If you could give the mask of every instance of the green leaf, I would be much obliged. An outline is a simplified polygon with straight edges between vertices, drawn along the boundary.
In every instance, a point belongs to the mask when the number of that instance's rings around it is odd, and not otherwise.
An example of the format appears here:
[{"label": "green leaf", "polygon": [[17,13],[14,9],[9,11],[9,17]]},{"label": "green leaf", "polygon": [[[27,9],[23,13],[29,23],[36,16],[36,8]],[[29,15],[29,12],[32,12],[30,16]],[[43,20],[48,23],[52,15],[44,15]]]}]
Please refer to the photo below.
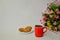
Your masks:
[{"label": "green leaf", "polygon": [[53,19],[50,20],[51,24],[55,21]]},{"label": "green leaf", "polygon": [[50,21],[47,21],[47,26],[50,26],[51,25]]},{"label": "green leaf", "polygon": [[60,24],[57,26],[60,27]]},{"label": "green leaf", "polygon": [[51,4],[49,8],[49,10],[51,10],[55,11],[57,7],[55,4]]},{"label": "green leaf", "polygon": [[60,33],[60,30],[58,30],[59,31]]},{"label": "green leaf", "polygon": [[49,25],[49,28],[53,27],[53,25]]},{"label": "green leaf", "polygon": [[59,8],[60,10],[60,6],[59,4],[57,8]]},{"label": "green leaf", "polygon": [[43,24],[46,26],[47,26],[47,23]]},{"label": "green leaf", "polygon": [[49,14],[44,15],[48,18],[49,16]]},{"label": "green leaf", "polygon": [[55,26],[51,27],[52,30],[56,29],[55,28]]}]

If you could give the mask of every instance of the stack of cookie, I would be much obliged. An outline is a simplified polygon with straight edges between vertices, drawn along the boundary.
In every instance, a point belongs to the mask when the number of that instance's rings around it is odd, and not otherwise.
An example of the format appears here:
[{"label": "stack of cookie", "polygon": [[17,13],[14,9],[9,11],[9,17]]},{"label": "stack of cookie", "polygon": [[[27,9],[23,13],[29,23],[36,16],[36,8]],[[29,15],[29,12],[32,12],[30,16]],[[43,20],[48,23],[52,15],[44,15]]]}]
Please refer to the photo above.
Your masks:
[{"label": "stack of cookie", "polygon": [[31,26],[28,26],[24,28],[19,28],[18,30],[21,32],[30,32],[32,28]]}]

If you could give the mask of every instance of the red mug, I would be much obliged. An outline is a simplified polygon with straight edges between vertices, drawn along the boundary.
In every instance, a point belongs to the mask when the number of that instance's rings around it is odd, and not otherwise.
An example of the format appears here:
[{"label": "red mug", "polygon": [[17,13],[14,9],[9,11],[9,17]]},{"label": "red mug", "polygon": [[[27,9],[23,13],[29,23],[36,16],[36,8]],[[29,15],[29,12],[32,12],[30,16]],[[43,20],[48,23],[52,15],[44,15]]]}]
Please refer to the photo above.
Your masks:
[{"label": "red mug", "polygon": [[[35,36],[38,37],[43,37],[44,34],[47,30],[47,27],[41,27],[43,26],[39,25],[35,25]],[[46,28],[45,32],[44,30]]]}]

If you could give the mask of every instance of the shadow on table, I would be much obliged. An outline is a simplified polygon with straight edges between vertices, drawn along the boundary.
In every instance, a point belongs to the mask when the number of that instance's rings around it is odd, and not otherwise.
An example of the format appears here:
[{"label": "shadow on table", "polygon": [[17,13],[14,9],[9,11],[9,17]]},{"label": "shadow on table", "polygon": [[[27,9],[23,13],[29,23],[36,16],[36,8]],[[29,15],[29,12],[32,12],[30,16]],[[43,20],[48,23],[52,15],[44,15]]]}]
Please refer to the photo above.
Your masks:
[{"label": "shadow on table", "polygon": [[30,32],[20,32],[20,34],[24,35],[31,34],[35,31],[34,30]]}]

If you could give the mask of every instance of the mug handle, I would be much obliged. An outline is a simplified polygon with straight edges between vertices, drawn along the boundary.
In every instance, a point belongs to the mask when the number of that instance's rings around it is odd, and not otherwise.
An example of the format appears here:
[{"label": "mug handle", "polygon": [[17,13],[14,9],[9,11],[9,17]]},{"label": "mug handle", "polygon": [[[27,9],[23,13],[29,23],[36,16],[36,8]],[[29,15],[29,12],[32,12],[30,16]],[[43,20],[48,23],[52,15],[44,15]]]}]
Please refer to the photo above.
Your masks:
[{"label": "mug handle", "polygon": [[46,29],[43,33],[47,32],[47,28],[48,27],[43,27],[43,30],[46,28]]}]

